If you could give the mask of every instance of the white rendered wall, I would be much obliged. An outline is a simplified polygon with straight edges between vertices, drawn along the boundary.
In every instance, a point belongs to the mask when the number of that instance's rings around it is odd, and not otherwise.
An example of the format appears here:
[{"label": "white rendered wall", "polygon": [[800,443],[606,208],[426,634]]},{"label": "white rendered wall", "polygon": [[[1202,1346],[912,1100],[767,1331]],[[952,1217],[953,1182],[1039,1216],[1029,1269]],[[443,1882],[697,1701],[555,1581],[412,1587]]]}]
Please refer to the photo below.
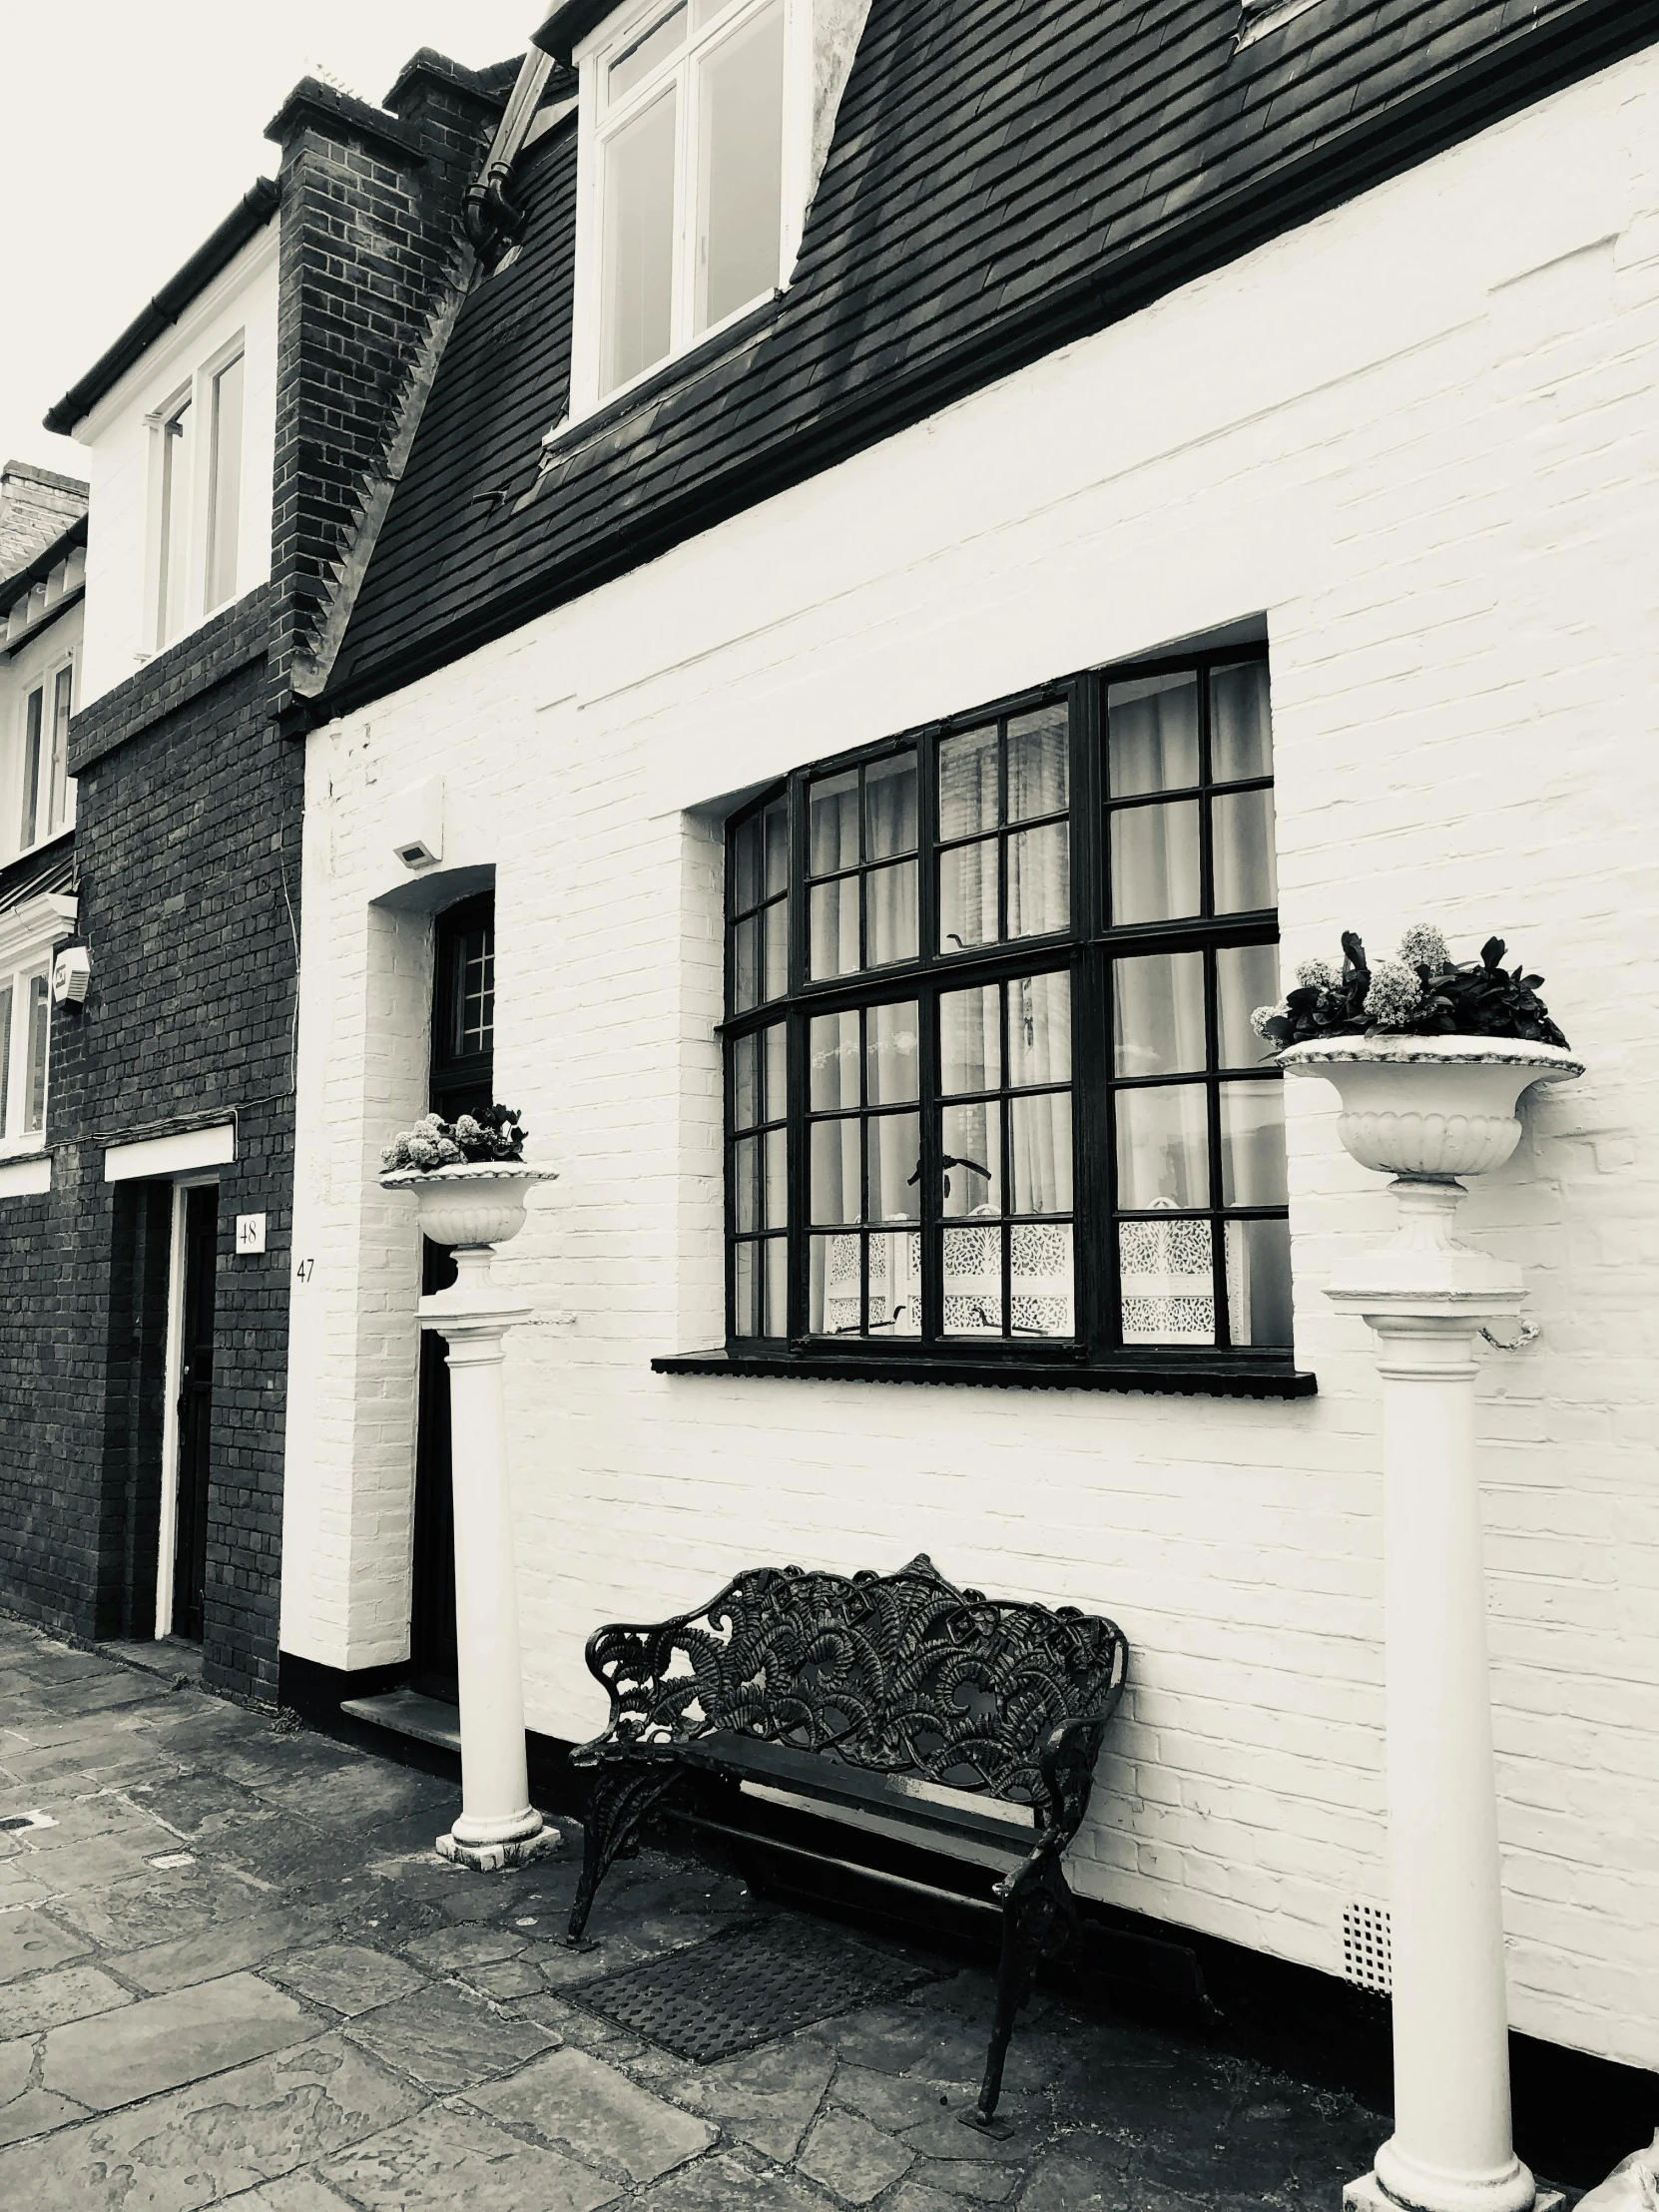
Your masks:
[{"label": "white rendered wall", "polygon": [[[77,711],[131,677],[154,655],[155,638],[150,610],[155,524],[152,509],[152,418],[203,366],[246,331],[241,518],[236,597],[242,596],[270,577],[276,418],[277,313],[276,221],[275,216],[175,323],[136,363],[74,432],[86,449],[90,488],[85,679],[77,685]],[[206,617],[199,596],[181,638]]]},{"label": "white rendered wall", "polygon": [[1094,1896],[1337,1971],[1345,1904],[1383,1900],[1379,1387],[1366,1331],[1320,1295],[1336,1258],[1388,1225],[1386,1189],[1341,1154],[1323,1086],[1289,1089],[1298,1351],[1321,1386],[1311,1402],[654,1378],[650,1356],[720,1339],[719,841],[705,805],[814,759],[1047,678],[1265,613],[1271,635],[1284,940],[1292,963],[1357,926],[1380,951],[1412,919],[1438,918],[1465,949],[1496,929],[1535,965],[1590,1078],[1532,1108],[1516,1160],[1471,1192],[1466,1229],[1525,1269],[1542,1342],[1483,1364],[1480,1430],[1513,2018],[1518,2028],[1647,2065],[1659,2063],[1659,1032],[1656,1028],[1653,518],[1659,502],[1659,67],[1650,56],[1608,72],[310,740],[295,1251],[316,1263],[294,1299],[282,1646],[342,1669],[396,1659],[406,1646],[416,1250],[412,1221],[363,1182],[423,1071],[411,968],[383,986],[396,795],[446,774],[445,865],[497,868],[497,1094],[526,1114],[533,1157],[561,1170],[498,1267],[538,1313],[508,1354],[529,1724],[579,1738],[605,1719],[581,1652],[596,1623],[677,1612],[754,1560],[889,1568],[924,1548],[958,1581],[1111,1612],[1133,1645],[1133,1689],[1111,1737],[1075,1877]]}]

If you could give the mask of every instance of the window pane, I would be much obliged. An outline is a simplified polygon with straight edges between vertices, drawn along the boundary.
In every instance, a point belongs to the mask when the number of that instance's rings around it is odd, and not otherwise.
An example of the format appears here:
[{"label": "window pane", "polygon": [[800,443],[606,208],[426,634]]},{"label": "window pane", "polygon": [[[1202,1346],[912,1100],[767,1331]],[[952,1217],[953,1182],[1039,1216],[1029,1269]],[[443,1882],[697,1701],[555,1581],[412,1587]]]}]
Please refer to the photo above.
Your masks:
[{"label": "window pane", "polygon": [[1212,802],[1216,913],[1254,911],[1277,906],[1274,803],[1271,788],[1219,797]]},{"label": "window pane", "polygon": [[1114,1072],[1120,1077],[1141,1077],[1202,1071],[1206,1065],[1203,954],[1193,952],[1128,958],[1114,962],[1113,1010]]},{"label": "window pane", "polygon": [[855,770],[814,782],[809,789],[809,872],[817,877],[856,866],[860,857],[858,838],[858,778]]},{"label": "window pane", "polygon": [[1057,932],[1070,926],[1070,863],[1069,825],[1063,822],[1011,835],[1008,840],[1008,936],[1012,938]]},{"label": "window pane", "polygon": [[47,974],[43,972],[31,978],[28,985],[28,1040],[27,1047],[25,1132],[34,1133],[44,1130],[50,1017],[50,1004]]},{"label": "window pane", "polygon": [[756,1307],[756,1246],[751,1243],[740,1243],[735,1250],[734,1335],[740,1339],[749,1339],[758,1334]]},{"label": "window pane", "polygon": [[867,1244],[869,1333],[890,1337],[914,1337],[920,1334],[921,1299],[920,1234],[916,1230],[895,1234],[870,1236]]},{"label": "window pane", "polygon": [[859,965],[858,924],[859,900],[859,877],[851,875],[814,886],[811,892],[808,975],[811,979],[821,980],[857,972]]},{"label": "window pane", "polygon": [[672,89],[607,143],[604,175],[603,316],[601,394],[608,393],[663,358],[669,349],[670,331],[677,98]]},{"label": "window pane", "polygon": [[0,1137],[12,1135],[15,1113],[10,1096],[10,1076],[13,1004],[13,986],[8,982],[0,990]]},{"label": "window pane", "polygon": [[859,1107],[859,1018],[856,1010],[813,1018],[810,1028],[809,1060],[811,1109],[815,1112],[851,1111]]},{"label": "window pane", "polygon": [[1211,1223],[1171,1214],[1166,1218],[1119,1224],[1119,1247],[1123,1337],[1124,1344],[1179,1343],[1213,1345],[1216,1335]]},{"label": "window pane", "polygon": [[207,563],[206,608],[211,609],[233,599],[237,590],[243,433],[244,356],[240,355],[213,377]]},{"label": "window pane", "polygon": [[64,826],[68,818],[68,787],[67,766],[68,734],[72,707],[73,665],[58,670],[54,680],[53,725],[50,755],[51,763],[48,787],[48,830],[54,830]]},{"label": "window pane", "polygon": [[189,399],[162,425],[162,444],[158,592],[159,626],[158,644],[164,646],[183,629],[189,560],[189,477],[187,454],[192,409]]},{"label": "window pane", "polygon": [[1241,1346],[1289,1346],[1294,1342],[1289,1222],[1279,1219],[1229,1223],[1225,1226],[1229,1317],[1233,1344]]},{"label": "window pane", "polygon": [[1010,1064],[1008,1080],[1011,1087],[1070,1082],[1071,1064],[1070,976],[1065,971],[1015,979],[1009,985],[1008,1029]]},{"label": "window pane", "polygon": [[787,1065],[787,1029],[782,1021],[765,1029],[765,1095],[766,1117],[770,1120],[781,1121],[786,1117],[788,1096]]},{"label": "window pane", "polygon": [[914,958],[918,948],[918,900],[916,863],[908,861],[869,871],[864,880],[867,965],[877,966]]},{"label": "window pane", "polygon": [[1013,1335],[1070,1338],[1076,1335],[1075,1302],[1074,1236],[1070,1223],[1048,1225],[1017,1225],[1011,1229],[1011,1322]]},{"label": "window pane", "polygon": [[752,818],[736,828],[732,833],[734,895],[736,911],[746,914],[760,902],[761,847],[762,826],[759,818]]},{"label": "window pane", "polygon": [[752,1035],[738,1040],[733,1049],[733,1127],[739,1131],[753,1128],[761,1118],[758,1080],[760,1047],[760,1038]]},{"label": "window pane", "polygon": [[760,1181],[762,1140],[754,1138],[744,1138],[734,1147],[734,1215],[736,1228],[740,1234],[752,1233],[762,1226]]},{"label": "window pane", "polygon": [[757,916],[736,925],[734,932],[733,991],[733,1011],[740,1014],[759,1004],[760,980],[760,950],[762,917]]},{"label": "window pane", "polygon": [[683,45],[686,33],[686,8],[683,0],[647,24],[637,38],[611,63],[607,73],[607,98],[613,102],[622,97]]},{"label": "window pane", "polygon": [[1259,1064],[1271,1048],[1251,1028],[1251,1013],[1259,1006],[1276,1004],[1280,996],[1278,946],[1269,944],[1221,948],[1217,954],[1219,1064],[1224,1067],[1251,1067]]},{"label": "window pane", "polygon": [[1189,917],[1200,912],[1199,803],[1195,801],[1114,812],[1110,826],[1111,915],[1116,925]]},{"label": "window pane", "polygon": [[1211,770],[1213,782],[1226,782],[1272,774],[1268,667],[1261,661],[1214,669],[1211,679]]},{"label": "window pane", "polygon": [[788,1182],[788,1141],[786,1129],[779,1127],[770,1131],[765,1140],[765,1226],[771,1230],[787,1229],[789,1225]]},{"label": "window pane", "polygon": [[766,809],[763,821],[765,855],[765,895],[774,896],[787,892],[789,879],[789,835],[787,799],[779,799]]},{"label": "window pane", "polygon": [[998,928],[999,843],[994,837],[976,843],[954,847],[939,855],[940,951],[945,953],[997,940]]},{"label": "window pane", "polygon": [[1198,679],[1190,671],[1108,686],[1108,770],[1110,795],[1115,798],[1196,786],[1200,781]]},{"label": "window pane", "polygon": [[999,1029],[999,992],[996,985],[943,994],[940,999],[941,1090],[945,1096],[996,1089],[1001,1086],[1001,1059]]},{"label": "window pane", "polygon": [[1001,1182],[1000,1107],[994,1102],[945,1107],[942,1118],[943,1170],[942,1211],[947,1218],[962,1218],[977,1214],[1000,1214],[1002,1210]]},{"label": "window pane", "polygon": [[776,0],[748,25],[708,53],[702,64],[696,330],[702,331],[778,285],[780,271],[782,192],[784,14],[781,0]]},{"label": "window pane", "polygon": [[854,1117],[841,1121],[815,1123],[811,1130],[811,1218],[815,1223],[830,1225],[857,1223],[861,1217],[859,1121]]},{"label": "window pane", "polygon": [[884,1222],[920,1220],[920,1180],[919,1173],[920,1127],[918,1114],[875,1116],[867,1122],[869,1219]]},{"label": "window pane", "polygon": [[998,820],[998,734],[995,725],[946,739],[939,746],[939,832],[942,839],[967,835],[996,827]]},{"label": "window pane", "polygon": [[1012,718],[1007,725],[1007,814],[1012,823],[1064,812],[1069,807],[1069,714],[1065,704],[1057,704],[1028,715]]},{"label": "window pane", "polygon": [[788,1335],[788,1244],[786,1239],[776,1236],[765,1243],[765,1311],[763,1321],[763,1334],[773,1338],[782,1338]]},{"label": "window pane", "polygon": [[1013,1098],[1010,1105],[1013,1201],[1011,1210],[1017,1213],[1069,1214],[1073,1209],[1071,1093],[1065,1091]]},{"label": "window pane", "polygon": [[1230,1083],[1220,1086],[1223,1206],[1282,1206],[1288,1203],[1287,1173],[1284,1134],[1284,1081],[1273,1079],[1260,1082]]},{"label": "window pane", "polygon": [[917,850],[917,771],[914,753],[871,764],[865,771],[865,852],[869,859],[886,859]]},{"label": "window pane", "polygon": [[26,848],[37,841],[41,817],[41,777],[43,733],[44,690],[38,689],[29,694],[26,704],[23,773],[23,794],[19,843]]},{"label": "window pane", "polygon": [[943,1310],[944,1332],[948,1337],[1002,1336],[1002,1230],[994,1226],[976,1226],[968,1228],[946,1228],[942,1237]]},{"label": "window pane", "polygon": [[769,1002],[784,996],[788,989],[788,900],[783,899],[772,902],[764,911],[765,960],[764,997]]},{"label": "window pane", "polygon": [[919,1099],[919,1013],[914,1000],[869,1008],[866,1016],[867,1100],[872,1105],[900,1104]]},{"label": "window pane", "polygon": [[1209,1203],[1206,1089],[1200,1084],[1120,1091],[1116,1096],[1118,1183],[1118,1206],[1127,1211],[1163,1206],[1202,1207]]},{"label": "window pane", "polygon": [[859,1332],[861,1325],[861,1238],[854,1233],[809,1239],[809,1330],[815,1334],[836,1335]]}]

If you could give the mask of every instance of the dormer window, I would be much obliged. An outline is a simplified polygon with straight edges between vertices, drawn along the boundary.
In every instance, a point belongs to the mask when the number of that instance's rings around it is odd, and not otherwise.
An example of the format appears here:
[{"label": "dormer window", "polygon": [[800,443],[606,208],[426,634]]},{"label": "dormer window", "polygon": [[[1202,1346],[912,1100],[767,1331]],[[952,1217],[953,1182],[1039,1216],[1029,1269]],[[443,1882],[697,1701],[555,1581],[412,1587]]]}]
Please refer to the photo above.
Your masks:
[{"label": "dormer window", "polygon": [[802,0],[647,0],[647,5],[620,8],[576,50],[581,77],[581,193],[585,216],[579,249],[578,315],[571,413],[584,413],[774,293],[783,280],[800,235],[803,193],[789,184],[806,163],[806,102],[793,96],[811,53],[811,23]]},{"label": "dormer window", "polygon": [[241,333],[170,397],[151,420],[154,443],[152,483],[150,649],[161,651],[237,596],[243,479],[245,348]]}]

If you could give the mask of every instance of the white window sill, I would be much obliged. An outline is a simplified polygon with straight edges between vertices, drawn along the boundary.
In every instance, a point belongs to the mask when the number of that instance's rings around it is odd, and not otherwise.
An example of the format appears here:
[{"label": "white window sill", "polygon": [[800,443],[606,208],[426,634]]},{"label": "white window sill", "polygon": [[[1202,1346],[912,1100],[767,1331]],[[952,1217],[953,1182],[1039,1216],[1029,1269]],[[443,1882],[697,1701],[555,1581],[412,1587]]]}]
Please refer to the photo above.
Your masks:
[{"label": "white window sill", "polygon": [[0,1199],[42,1195],[52,1189],[52,1161],[42,1142],[40,1146],[26,1154],[0,1154]]},{"label": "white window sill", "polygon": [[585,435],[601,429],[693,369],[718,356],[727,342],[765,326],[784,298],[785,286],[760,294],[677,351],[672,352],[577,413],[566,414],[542,438],[542,458],[544,466],[582,443]]}]

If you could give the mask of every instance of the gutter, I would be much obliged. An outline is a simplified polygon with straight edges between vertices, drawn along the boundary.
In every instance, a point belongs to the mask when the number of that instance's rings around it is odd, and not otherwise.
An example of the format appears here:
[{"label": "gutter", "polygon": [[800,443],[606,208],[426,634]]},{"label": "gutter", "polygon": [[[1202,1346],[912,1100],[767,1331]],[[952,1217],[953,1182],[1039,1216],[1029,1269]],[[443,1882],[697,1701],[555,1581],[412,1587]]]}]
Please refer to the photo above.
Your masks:
[{"label": "gutter", "polygon": [[46,414],[43,427],[67,436],[192,303],[276,214],[281,198],[277,181],[263,177],[92,367]]},{"label": "gutter", "polygon": [[515,240],[524,225],[524,212],[506,191],[511,171],[537,112],[554,64],[551,56],[532,47],[526,52],[520,71],[480,173],[466,192],[462,217],[467,238],[479,256],[487,258],[499,242]]}]

